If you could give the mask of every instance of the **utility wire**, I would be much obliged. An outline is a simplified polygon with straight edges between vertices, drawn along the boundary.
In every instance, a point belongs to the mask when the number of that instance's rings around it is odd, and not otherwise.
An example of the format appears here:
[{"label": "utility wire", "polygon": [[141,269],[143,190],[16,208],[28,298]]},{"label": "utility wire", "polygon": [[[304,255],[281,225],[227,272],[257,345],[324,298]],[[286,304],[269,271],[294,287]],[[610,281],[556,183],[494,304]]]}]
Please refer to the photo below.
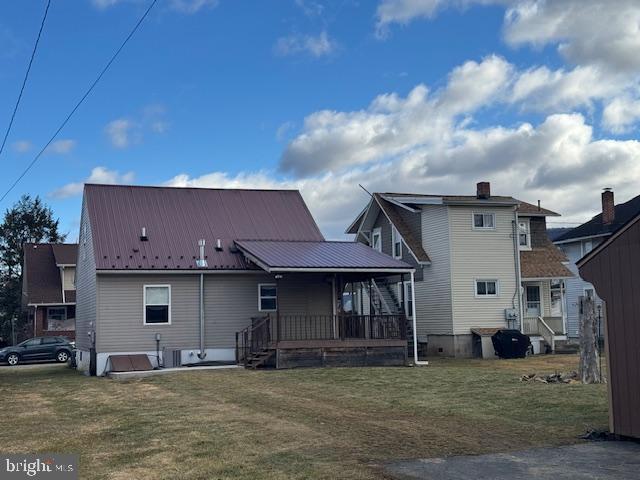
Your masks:
[{"label": "utility wire", "polygon": [[40,40],[51,2],[51,0],[48,0],[38,33],[25,74],[10,120],[1,145],[0,146],[0,155],[1,155],[5,147],[7,139],[11,130],[24,91]]},{"label": "utility wire", "polygon": [[45,151],[66,125],[81,105],[86,99],[107,71],[123,49],[136,32],[155,5],[158,0],[153,0],[133,28],[96,78],[63,121],[55,132],[34,158],[0,198],[1,203],[30,170],[40,158]]}]

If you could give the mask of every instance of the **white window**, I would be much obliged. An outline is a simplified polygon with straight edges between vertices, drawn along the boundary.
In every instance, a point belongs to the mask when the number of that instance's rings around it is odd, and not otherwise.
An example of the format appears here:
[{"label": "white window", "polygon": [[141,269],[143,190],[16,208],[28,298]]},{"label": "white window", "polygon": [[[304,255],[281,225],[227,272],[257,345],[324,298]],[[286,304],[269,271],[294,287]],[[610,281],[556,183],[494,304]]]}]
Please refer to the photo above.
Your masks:
[{"label": "white window", "polygon": [[402,295],[401,300],[403,304],[405,315],[407,318],[412,319],[413,313],[413,303],[412,288],[411,281],[405,281],[404,283],[398,282],[398,294]]},{"label": "white window", "polygon": [[473,229],[495,229],[495,213],[473,213]]},{"label": "white window", "polygon": [[475,282],[475,293],[476,297],[486,298],[487,297],[497,297],[499,292],[498,280],[488,279],[477,279]]},{"label": "white window", "polygon": [[143,310],[144,325],[171,324],[171,287],[168,285],[144,285],[144,312]]},{"label": "white window", "polygon": [[563,294],[562,290],[563,290],[562,280],[555,280],[551,282],[551,303],[550,308],[552,317],[561,317],[564,315]]},{"label": "white window", "polygon": [[396,228],[392,224],[392,253],[394,258],[402,258],[402,240],[400,235]]},{"label": "white window", "polygon": [[592,240],[586,240],[582,242],[582,254],[583,256],[592,251],[594,246]]},{"label": "white window", "polygon": [[382,239],[381,228],[377,228],[373,229],[371,236],[370,245],[372,248],[380,252],[382,252]]},{"label": "white window", "polygon": [[531,244],[530,223],[529,219],[520,219],[518,222],[518,238],[520,249],[526,250],[531,248]]},{"label": "white window", "polygon": [[258,284],[258,301],[259,311],[264,311],[269,312],[277,310],[277,288],[276,284]]}]

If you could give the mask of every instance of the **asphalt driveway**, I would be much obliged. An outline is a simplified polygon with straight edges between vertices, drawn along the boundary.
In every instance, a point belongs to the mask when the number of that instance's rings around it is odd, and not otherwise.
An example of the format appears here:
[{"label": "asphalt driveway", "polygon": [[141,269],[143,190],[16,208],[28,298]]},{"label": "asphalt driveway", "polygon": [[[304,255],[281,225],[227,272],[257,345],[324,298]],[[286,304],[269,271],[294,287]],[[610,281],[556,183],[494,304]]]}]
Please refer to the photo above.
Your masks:
[{"label": "asphalt driveway", "polygon": [[386,473],[398,480],[422,479],[455,480],[522,480],[526,479],[561,480],[594,480],[598,479],[619,480],[640,479],[640,443],[627,442],[605,441],[558,447],[534,449],[511,453],[410,460],[390,463],[385,468]]}]

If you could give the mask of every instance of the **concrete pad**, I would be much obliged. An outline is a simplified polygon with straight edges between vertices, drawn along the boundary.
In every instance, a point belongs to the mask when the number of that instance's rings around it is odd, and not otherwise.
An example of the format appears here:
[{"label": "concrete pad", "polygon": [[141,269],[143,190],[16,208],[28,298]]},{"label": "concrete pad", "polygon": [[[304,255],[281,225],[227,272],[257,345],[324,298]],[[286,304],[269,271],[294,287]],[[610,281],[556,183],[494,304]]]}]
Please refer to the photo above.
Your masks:
[{"label": "concrete pad", "polygon": [[593,480],[598,479],[617,480],[640,479],[640,444],[632,442],[605,441],[584,443],[576,445],[535,449],[517,452],[471,456],[409,460],[390,463],[385,466],[385,472],[393,478],[400,480],[418,479],[459,480],[521,480],[533,478],[547,480]]}]

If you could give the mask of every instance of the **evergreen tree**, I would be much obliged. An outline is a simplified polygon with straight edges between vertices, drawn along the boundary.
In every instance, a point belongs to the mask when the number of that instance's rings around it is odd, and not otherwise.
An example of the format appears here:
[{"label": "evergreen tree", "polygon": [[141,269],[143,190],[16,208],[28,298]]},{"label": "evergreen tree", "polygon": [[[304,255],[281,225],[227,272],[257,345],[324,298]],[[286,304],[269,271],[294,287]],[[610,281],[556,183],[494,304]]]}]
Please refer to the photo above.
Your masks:
[{"label": "evergreen tree", "polygon": [[0,338],[9,339],[11,334],[11,318],[16,318],[16,330],[24,335],[28,330],[25,315],[21,315],[22,285],[23,244],[27,242],[37,243],[42,242],[58,243],[64,241],[65,237],[58,232],[59,220],[53,218],[53,211],[38,197],[33,198],[28,195],[24,195],[12,207],[5,212],[3,221],[0,225]]}]

